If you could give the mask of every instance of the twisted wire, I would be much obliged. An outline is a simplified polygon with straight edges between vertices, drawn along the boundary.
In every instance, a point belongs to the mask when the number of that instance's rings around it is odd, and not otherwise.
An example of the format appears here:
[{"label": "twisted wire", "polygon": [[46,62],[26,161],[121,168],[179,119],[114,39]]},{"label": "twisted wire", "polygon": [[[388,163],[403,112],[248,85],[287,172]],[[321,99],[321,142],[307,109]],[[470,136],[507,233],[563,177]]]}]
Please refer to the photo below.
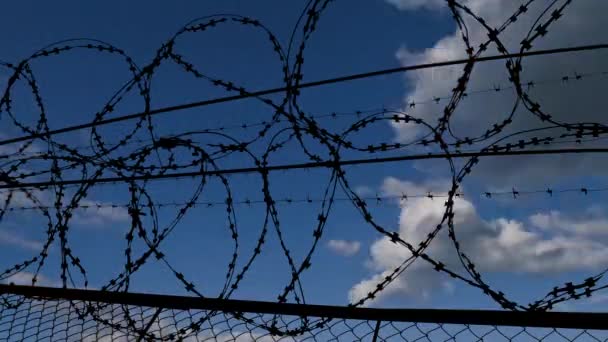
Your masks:
[{"label": "twisted wire", "polygon": [[[0,221],[8,211],[37,210],[45,220],[47,240],[38,254],[0,273],[0,280],[29,269],[34,269],[33,286],[48,259],[50,246],[58,244],[60,252],[59,276],[63,287],[88,286],[89,272],[71,247],[71,225],[75,210],[90,207],[82,203],[98,185],[110,183],[126,185],[129,204],[103,204],[127,209],[131,224],[126,235],[125,261],[121,271],[100,288],[106,291],[128,291],[133,277],[147,262],[156,260],[166,266],[187,292],[197,296],[206,296],[178,265],[169,261],[163,244],[187,214],[200,205],[218,205],[224,208],[232,249],[218,298],[229,298],[236,292],[266,245],[269,234],[274,233],[290,272],[289,279],[277,295],[277,302],[306,303],[302,277],[311,267],[336,201],[350,202],[371,229],[411,254],[376,285],[374,290],[350,305],[364,305],[375,298],[416,262],[430,264],[435,270],[474,288],[509,310],[549,310],[559,303],[592,295],[606,287],[601,282],[608,268],[581,281],[556,286],[545,295],[530,303],[520,303],[489,285],[459,241],[454,202],[462,196],[461,185],[483,157],[576,153],[605,153],[607,148],[581,148],[541,149],[537,146],[564,143],[593,143],[605,138],[608,127],[600,122],[562,122],[544,108],[530,91],[541,84],[568,83],[607,74],[603,71],[559,76],[551,80],[524,81],[524,58],[561,53],[583,53],[608,47],[604,44],[536,51],[532,48],[566,15],[572,0],[556,0],[545,6],[515,51],[509,51],[501,39],[504,32],[522,17],[531,16],[533,0],[521,4],[502,25],[494,28],[470,8],[458,1],[445,0],[461,35],[465,59],[389,69],[313,82],[304,82],[303,67],[309,40],[314,37],[324,13],[334,0],[310,0],[296,25],[289,45],[285,48],[271,30],[255,19],[237,15],[216,15],[193,20],[160,46],[150,64],[140,67],[123,50],[98,40],[68,40],[49,45],[17,63],[0,63],[12,73],[0,101],[1,117],[24,135],[0,141],[0,146],[23,142],[15,150],[2,156],[0,167],[0,188],[4,189],[0,211]],[[444,193],[410,194],[445,200],[445,210],[440,221],[417,246],[377,221],[369,208],[370,198],[357,194],[347,175],[347,166],[433,158],[446,160],[452,185]],[[400,110],[380,109],[341,114],[312,114],[306,111],[300,98],[303,89],[388,74],[462,64],[462,73],[450,95],[409,102],[406,107],[432,103],[444,106],[439,119],[432,123]],[[51,130],[43,95],[33,69],[41,61],[71,54],[89,52],[110,56],[122,61],[130,77],[93,116],[91,122]],[[259,34],[273,54],[284,83],[281,87],[259,91],[247,89],[237,81],[220,79],[189,60],[179,47],[183,40],[232,25],[240,26]],[[267,108],[268,120],[189,131],[163,136],[154,121],[154,115],[243,99],[255,100]],[[230,94],[224,97],[156,109],[152,108],[151,84],[160,67],[169,64],[175,64],[187,75]],[[514,91],[515,99],[511,111],[477,136],[458,136],[452,128],[453,118],[464,98],[510,89]],[[296,258],[286,239],[277,204],[296,202],[316,203],[319,207],[316,222],[311,231],[313,239],[301,258]],[[272,171],[306,169],[323,167],[329,172],[320,197],[313,199],[276,198],[272,190]],[[260,203],[264,218],[253,250],[242,253],[236,205]],[[264,320],[231,313],[238,321],[277,334],[292,336],[323,327],[330,319],[311,320],[301,316],[298,326],[283,324],[277,316]],[[476,65],[488,61],[504,61],[510,84],[470,91],[469,84]],[[372,128],[388,124],[410,123],[425,132],[406,142],[383,141],[372,143],[358,141]],[[157,201],[150,188],[154,180],[187,177],[195,182],[190,195],[178,202]],[[73,308],[79,316],[90,315],[113,329],[134,331],[149,340],[159,337],[146,333],[125,308],[125,320],[118,325],[101,316],[104,303]],[[228,174],[253,173],[262,184],[261,199],[236,201]],[[426,251],[442,230],[447,230],[464,272],[431,257]],[[39,117],[34,125],[26,124],[13,106],[13,96],[18,85],[30,90]],[[488,198],[507,194],[513,197],[540,193],[555,194],[600,192],[606,189],[585,186],[577,189],[554,189],[482,193]],[[54,139],[57,135],[90,128],[90,145],[73,147]],[[167,339],[184,339],[219,313],[209,312],[173,334]],[[537,120],[542,127],[507,133],[517,115],[529,115]],[[138,113],[113,117],[128,96],[139,96],[142,110]],[[290,148],[306,161],[298,164],[273,165],[271,158]],[[104,136],[99,127],[122,121],[126,132],[118,140]],[[476,47],[469,34],[469,20],[487,30],[487,39]],[[169,224],[160,225],[158,208],[170,205],[179,209]],[[221,184],[224,200],[206,201],[200,199],[214,183]],[[354,119],[345,129],[338,129],[323,124],[319,119],[339,117]],[[394,151],[435,148],[435,153],[394,155]],[[12,204],[17,193],[25,197],[33,205],[17,207]],[[226,133],[234,128],[254,131],[251,138]],[[237,158],[246,167],[226,168],[224,161]],[[347,159],[343,156],[359,153],[372,154],[372,158]],[[53,194],[53,204],[43,203],[40,192]],[[146,251],[135,253],[134,242],[144,243]],[[405,199],[398,196],[376,196],[370,200]],[[491,46],[499,52],[497,56],[483,56]],[[465,159],[464,165],[456,165],[455,159]]]}]

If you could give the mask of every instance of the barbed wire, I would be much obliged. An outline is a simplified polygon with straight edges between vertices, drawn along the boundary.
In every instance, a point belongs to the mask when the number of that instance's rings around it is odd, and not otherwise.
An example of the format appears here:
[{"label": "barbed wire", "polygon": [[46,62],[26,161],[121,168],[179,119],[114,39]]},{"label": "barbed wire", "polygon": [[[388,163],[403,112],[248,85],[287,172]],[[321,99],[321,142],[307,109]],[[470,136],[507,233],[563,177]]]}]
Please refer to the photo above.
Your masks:
[{"label": "barbed wire", "polygon": [[[523,82],[528,89],[541,87],[551,85],[558,85],[567,86],[571,83],[592,78],[603,77],[608,75],[608,71],[598,71],[581,73],[574,71],[559,77],[536,80],[531,80]],[[354,116],[360,117],[367,114],[378,113],[399,112],[401,108],[390,108],[384,106],[371,109],[363,109],[347,112],[341,112],[335,111],[328,113],[313,115],[309,117],[313,119],[337,119],[345,117],[348,118]],[[237,130],[248,130],[266,126],[269,123],[265,121],[253,121],[255,122],[227,125],[223,125],[204,129],[205,132]],[[515,89],[511,84],[495,84],[490,87],[483,88],[467,91],[463,97],[468,97],[502,92]],[[421,105],[438,104],[442,101],[449,100],[451,96],[439,96],[431,98],[416,100],[410,100],[405,106],[411,110]],[[33,155],[41,155],[45,153],[37,151],[25,151],[20,153],[0,155],[0,158],[8,158],[12,156]],[[142,139],[134,138],[129,140],[125,145],[130,145],[140,143],[150,143],[153,139]],[[77,150],[84,150],[94,148],[90,145],[77,145],[70,148]],[[275,121],[276,123],[287,122],[286,119],[280,119]]]},{"label": "barbed wire", "polygon": [[[166,266],[187,292],[200,297],[206,296],[178,265],[169,261],[162,245],[193,207],[214,203],[223,206],[232,248],[218,298],[229,298],[235,293],[266,246],[269,234],[274,233],[289,270],[289,279],[277,295],[277,302],[306,303],[305,290],[300,278],[310,268],[336,201],[350,202],[371,229],[411,255],[384,276],[368,294],[353,301],[352,306],[364,305],[376,297],[416,262],[430,264],[436,271],[477,289],[507,310],[546,311],[559,303],[591,295],[607,287],[601,281],[608,269],[593,275],[581,282],[570,282],[555,287],[544,296],[528,304],[516,302],[508,295],[490,286],[461,245],[457,235],[455,201],[462,195],[461,184],[483,157],[576,153],[606,153],[607,147],[543,149],[537,147],[557,143],[597,142],[608,135],[608,127],[602,123],[560,121],[529,93],[531,88],[544,83],[577,81],[606,73],[576,73],[549,80],[523,82],[523,58],[606,49],[606,44],[539,50],[532,49],[567,13],[571,0],[552,0],[535,18],[531,7],[535,0],[524,1],[499,27],[493,27],[466,5],[454,0],[445,0],[461,35],[465,59],[388,69],[312,82],[304,82],[303,69],[307,45],[332,0],[310,0],[295,26],[293,39],[284,47],[270,29],[255,19],[237,15],[221,15],[199,18],[188,23],[158,49],[150,64],[140,68],[123,50],[98,40],[68,40],[49,45],[17,63],[0,63],[12,72],[0,102],[2,117],[24,135],[0,141],[0,146],[23,142],[20,146],[4,155],[0,169],[0,188],[7,190],[0,199],[0,220],[14,210],[38,210],[45,221],[46,240],[38,254],[0,273],[0,281],[27,270],[33,270],[32,284],[36,286],[52,245],[59,245],[60,264],[59,277],[63,287],[88,287],[89,272],[71,246],[71,225],[75,210],[91,206],[85,201],[98,184],[116,183],[126,185],[128,204],[108,204],[126,209],[131,223],[125,238],[123,269],[100,288],[105,291],[129,291],[133,276],[152,259]],[[445,212],[426,238],[417,245],[379,223],[368,208],[370,199],[357,193],[351,185],[345,166],[440,158],[447,162],[451,185],[443,194],[428,193],[409,195],[439,198],[445,203]],[[312,115],[303,109],[300,99],[302,89],[395,73],[456,65],[464,67],[450,95],[406,104],[411,108],[426,102],[444,105],[440,117],[435,124],[400,110],[386,109],[354,112],[343,116],[354,120],[343,129],[321,124],[319,119],[339,116],[333,113]],[[47,57],[89,52],[113,57],[122,61],[131,77],[94,115],[91,122],[51,130],[41,90],[33,68]],[[190,61],[178,48],[182,40],[235,24],[260,34],[276,59],[284,83],[281,87],[253,92],[233,80],[219,79]],[[233,101],[249,98],[268,108],[268,120],[245,124],[179,132],[166,137],[152,119],[157,114]],[[170,63],[179,66],[184,73],[232,95],[152,110],[150,85],[160,67]],[[514,90],[514,105],[508,115],[492,124],[479,136],[456,136],[451,127],[456,109],[470,95],[507,90]],[[235,205],[255,203],[248,200],[236,200],[228,174],[252,173],[263,186],[255,202],[265,217],[253,249],[243,256]],[[296,258],[287,241],[277,204],[299,202],[316,203],[318,208],[310,245]],[[271,171],[324,168],[328,174],[320,195],[312,199],[280,198],[273,194]],[[483,90],[468,90],[475,64],[485,61],[504,61],[510,84]],[[283,325],[276,317],[263,321],[232,314],[238,320],[284,336],[297,335],[323,325],[328,320],[322,319],[313,324],[305,317],[300,318],[299,325]],[[192,194],[177,202],[158,201],[150,187],[154,179],[187,178],[196,183],[187,185]],[[365,134],[375,126],[402,123],[413,125],[423,132],[407,141],[364,141],[383,138]],[[439,233],[445,229],[448,233],[464,271],[431,257],[426,251]],[[14,89],[21,85],[30,91],[39,115],[35,125],[25,124],[13,106]],[[529,32],[522,39],[517,52],[509,51],[501,39],[502,34],[522,17],[535,19]],[[606,189],[589,187],[482,193],[487,198],[504,195],[514,197],[542,193],[553,195],[579,192],[585,194]],[[90,128],[90,147],[71,146],[53,139],[56,135]],[[143,109],[139,113],[110,117],[130,95],[140,97]],[[507,133],[517,115],[531,115],[542,127]],[[487,31],[487,39],[475,48],[469,33],[467,21],[475,22]],[[123,121],[125,132],[120,139],[103,135],[98,127]],[[275,164],[273,159],[282,150],[301,157],[306,161],[299,164]],[[183,340],[211,317],[211,313],[198,318],[190,328],[177,331],[171,338]],[[180,208],[169,224],[160,225],[158,208],[167,205]],[[219,184],[224,198],[210,203],[200,199],[212,184]],[[253,130],[252,137],[245,138],[228,134],[228,128]],[[398,155],[393,152],[408,149],[418,152],[422,148],[434,148],[433,153]],[[88,307],[86,313],[103,323],[100,307]],[[18,209],[13,204],[17,196],[24,196],[30,207]],[[227,160],[237,160],[245,167],[229,168]],[[128,328],[141,333],[132,319],[127,319]],[[40,192],[53,196],[52,204],[45,203]],[[495,47],[499,55],[484,56],[489,47]],[[145,245],[145,251],[135,252],[134,242]],[[360,152],[374,157],[353,159]],[[455,159],[465,159],[463,165],[456,165]]]},{"label": "barbed wire", "polygon": [[[593,193],[601,193],[608,192],[608,186],[598,187],[583,186],[574,188],[558,188],[548,187],[543,189],[529,190],[520,190],[516,187],[511,187],[511,191],[483,191],[476,194],[478,197],[482,197],[487,200],[495,199],[503,197],[510,199],[519,199],[526,196],[537,195],[543,195],[549,197],[556,197],[566,195],[575,195],[577,194],[586,196]],[[405,192],[395,195],[380,195],[366,196],[360,195],[360,199],[364,202],[370,202],[377,205],[392,204],[397,204],[410,199],[419,199],[423,198],[431,200],[450,197],[447,192],[443,192],[427,191],[428,192],[417,194],[409,194]],[[180,207],[188,205],[195,207],[205,207],[210,208],[218,206],[226,206],[225,202],[221,200],[210,200],[206,201],[186,202],[163,202],[150,204],[155,208],[169,207]],[[132,205],[129,203],[113,203],[94,202],[87,204],[80,204],[72,207],[64,206],[59,208],[63,210],[71,208],[74,210],[91,210],[109,208],[119,209],[118,208],[128,209]],[[286,205],[295,204],[315,204],[322,203],[324,199],[311,197],[285,196],[284,197],[273,199],[273,203]],[[48,210],[53,210],[54,206],[50,205],[34,206],[22,205],[24,206],[13,206],[0,210],[10,212],[15,211]],[[231,204],[241,206],[264,205],[266,202],[262,199],[247,199],[236,200]],[[347,197],[335,197],[328,200],[332,202],[349,202],[352,200]],[[454,197],[461,198],[468,198],[462,191],[453,195]],[[141,206],[140,210],[145,208]]]}]

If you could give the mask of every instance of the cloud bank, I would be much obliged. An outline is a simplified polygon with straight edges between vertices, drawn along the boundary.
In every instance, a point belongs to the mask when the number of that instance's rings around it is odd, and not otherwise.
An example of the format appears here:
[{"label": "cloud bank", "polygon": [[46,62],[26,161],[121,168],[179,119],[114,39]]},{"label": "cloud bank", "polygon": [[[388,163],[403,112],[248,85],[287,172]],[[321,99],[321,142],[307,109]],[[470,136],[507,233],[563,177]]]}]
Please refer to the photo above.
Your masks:
[{"label": "cloud bank", "polygon": [[[534,214],[524,221],[500,217],[489,220],[481,218],[473,203],[463,198],[456,198],[454,207],[456,236],[462,248],[472,259],[480,272],[509,272],[535,274],[548,274],[584,270],[592,270],[608,264],[608,240],[599,240],[590,235],[603,222],[608,222],[606,217],[590,217],[570,218],[557,211]],[[401,211],[399,217],[399,234],[415,246],[424,239],[440,221],[445,209],[443,199],[414,198],[401,202]],[[453,290],[448,277],[435,271],[423,260],[419,260],[377,296],[378,301],[394,295],[400,295],[413,298],[427,298],[436,290]],[[375,289],[375,285],[412,254],[407,249],[391,242],[389,238],[381,237],[370,246],[368,265],[374,274],[353,286],[349,293],[349,300],[356,301]],[[453,269],[462,270],[453,242],[444,231],[435,238],[427,251],[430,256]],[[383,188],[386,194],[421,191],[421,186],[389,177],[384,183]],[[429,183],[425,188],[444,188],[444,181]]]}]

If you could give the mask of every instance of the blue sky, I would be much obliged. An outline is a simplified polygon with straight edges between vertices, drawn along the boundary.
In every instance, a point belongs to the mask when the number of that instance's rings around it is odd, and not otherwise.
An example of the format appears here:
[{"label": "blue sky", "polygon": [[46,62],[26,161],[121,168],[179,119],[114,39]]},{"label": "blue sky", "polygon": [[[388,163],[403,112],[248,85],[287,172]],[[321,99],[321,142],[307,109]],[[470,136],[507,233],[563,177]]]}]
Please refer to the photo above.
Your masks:
[{"label": "blue sky", "polygon": [[[532,162],[509,159],[505,162],[489,159],[463,183],[466,198],[462,205],[463,234],[471,234],[472,254],[481,258],[490,283],[517,299],[529,300],[568,280],[581,280],[602,266],[605,237],[602,232],[585,233],[584,229],[600,229],[605,220],[602,193],[560,195],[550,199],[542,195],[526,196],[518,200],[480,198],[479,192],[518,189],[601,187],[601,158],[580,160],[566,157]],[[48,44],[68,38],[95,38],[121,48],[141,67],[150,62],[159,46],[190,20],[214,14],[237,14],[259,19],[285,46],[305,2],[227,0],[220,2],[182,1],[178,6],[162,1],[29,3],[9,3],[0,24],[1,60],[15,63]],[[335,2],[323,16],[317,31],[307,45],[303,74],[306,81],[411,64],[459,57],[451,40],[457,29],[448,11],[432,0],[423,7],[415,1],[356,0]],[[401,254],[388,248],[348,202],[337,202],[329,219],[326,232],[313,258],[311,270],[302,277],[308,303],[346,304],[364,283],[387,270]],[[119,87],[131,78],[127,67],[119,57],[84,50],[32,62],[52,129],[89,121]],[[445,74],[392,75],[303,91],[299,103],[306,112],[315,115],[384,108],[406,108],[413,115],[431,120],[442,110],[441,103],[408,108],[407,103],[448,95],[458,74],[447,70]],[[264,34],[235,25],[178,40],[178,52],[210,75],[256,90],[282,85],[281,68]],[[197,206],[180,223],[162,247],[169,261],[195,283],[204,296],[218,295],[232,248],[223,206]],[[124,236],[130,224],[124,208],[80,210],[70,226],[70,245],[86,266],[91,287],[100,287],[124,268]],[[437,193],[447,190],[445,161],[350,167],[347,171],[350,183],[363,196]],[[434,276],[421,266],[414,269],[377,302],[379,306],[497,308],[495,304],[475,289]],[[253,99],[159,115],[153,119],[158,136],[268,120],[274,112]],[[289,271],[272,228],[265,248],[233,298],[274,300],[289,279]],[[19,211],[7,214],[0,227],[0,259],[6,267],[33,255],[45,235],[40,214]],[[208,84],[194,79],[169,62],[153,76],[151,106],[155,108],[227,95]],[[416,236],[436,217],[435,207],[443,200],[413,199],[399,207],[398,201],[369,202],[376,219],[387,228]],[[296,260],[300,260],[310,244],[319,204],[279,204],[281,228]],[[271,188],[275,198],[320,198],[328,181],[328,170],[306,170],[273,174]],[[454,124],[463,131],[474,130],[508,110],[513,94],[471,95]],[[542,80],[567,74],[603,71],[600,54],[582,57],[551,57],[542,64],[531,62],[528,77]],[[186,293],[165,266],[152,262],[134,276],[131,290],[161,293]],[[241,263],[250,255],[264,220],[262,205],[237,205]],[[157,181],[147,188],[158,203],[184,202],[197,184],[197,179]],[[395,141],[411,135],[410,128],[376,123],[355,138],[362,143]],[[127,184],[96,186],[87,196],[88,204],[128,203],[129,197]],[[229,177],[234,200],[261,199],[259,175],[234,175]],[[34,124],[36,109],[26,88],[20,84],[11,91],[15,113],[25,124]],[[497,63],[489,63],[473,79],[471,89],[485,89],[508,83],[506,76]],[[548,101],[547,107],[572,120],[568,108],[553,98],[563,99],[564,85],[555,82],[534,94]],[[59,284],[59,248],[55,245],[41,274],[49,285]],[[592,79],[570,94],[572,102],[600,108],[585,89],[598,87],[603,80]],[[307,161],[294,144],[269,159],[276,164]],[[142,100],[130,93],[111,116],[141,111]],[[226,196],[217,178],[207,187],[199,201],[223,201]],[[59,136],[58,141],[74,146],[86,146],[90,143],[88,131]],[[115,141],[134,124],[127,123],[100,128],[106,141]],[[331,131],[348,127],[356,116],[319,119]],[[3,113],[0,132],[5,137],[19,136],[19,132]],[[222,167],[250,167],[250,160],[238,157],[221,160]],[[232,128],[225,132],[240,140],[255,136],[257,130]],[[497,10],[504,6],[494,1],[479,10],[500,23]],[[176,208],[159,208],[159,222],[166,225],[176,213]],[[538,47],[571,46],[567,33]],[[569,13],[575,22],[588,10],[583,1]],[[435,253],[443,258],[454,259],[441,240]],[[42,162],[32,162],[23,167],[30,170],[49,167]],[[516,29],[508,33],[508,44],[518,44]],[[556,249],[555,257],[543,255],[542,248]],[[591,20],[580,32],[596,32]],[[130,151],[146,143],[133,143],[121,151]],[[11,73],[2,70],[3,88]],[[492,247],[503,249],[496,257],[490,254]],[[185,153],[176,155],[181,161],[189,157]],[[41,198],[48,201],[50,194],[40,193]],[[44,149],[44,144],[36,143],[33,148]],[[66,179],[80,174],[66,172]],[[349,157],[367,157],[353,152]],[[469,0],[473,8],[480,2]],[[583,307],[594,310],[594,303]],[[564,31],[573,23],[566,21]],[[414,149],[402,153],[420,152]]]}]

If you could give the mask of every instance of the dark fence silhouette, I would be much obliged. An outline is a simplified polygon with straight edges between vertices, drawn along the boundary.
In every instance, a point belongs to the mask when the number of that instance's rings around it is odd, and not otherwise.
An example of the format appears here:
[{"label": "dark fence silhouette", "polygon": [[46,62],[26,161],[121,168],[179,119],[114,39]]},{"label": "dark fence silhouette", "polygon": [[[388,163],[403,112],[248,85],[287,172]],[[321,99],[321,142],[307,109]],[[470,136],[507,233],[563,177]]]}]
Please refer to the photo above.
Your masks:
[{"label": "dark fence silhouette", "polygon": [[[571,0],[553,1],[544,4],[531,0],[513,8],[497,26],[491,26],[463,1],[445,0],[462,37],[463,59],[390,68],[315,81],[306,80],[303,73],[309,40],[317,33],[318,24],[335,0],[310,0],[295,25],[293,39],[282,44],[273,32],[256,19],[239,15],[216,15],[193,20],[160,45],[149,64],[139,65],[120,48],[97,40],[83,39],[67,40],[46,46],[21,61],[0,62],[9,75],[0,100],[0,119],[17,133],[0,141],[2,147],[14,146],[0,155],[0,223],[5,223],[10,212],[27,210],[38,213],[44,239],[33,255],[0,266],[0,282],[9,282],[16,276],[31,275],[31,287],[0,286],[0,341],[201,341],[210,340],[229,341],[270,340],[315,341],[401,340],[412,341],[606,341],[606,314],[549,312],[558,304],[592,296],[606,289],[606,267],[584,278],[551,285],[551,290],[526,303],[492,286],[461,243],[454,205],[463,192],[462,185],[483,158],[608,152],[608,148],[596,145],[555,148],[558,143],[593,143],[608,136],[608,126],[603,122],[586,122],[577,116],[561,118],[529,90],[537,85],[575,83],[588,78],[606,76],[607,72],[599,70],[571,75],[559,71],[549,80],[529,79],[527,58],[546,58],[550,55],[584,53],[608,49],[605,43],[542,50],[536,48],[570,10]],[[360,220],[373,234],[389,240],[408,255],[348,307],[303,305],[305,288],[301,279],[318,261],[317,254],[328,220],[334,216],[334,201],[351,203]],[[166,242],[187,214],[196,206],[214,207],[223,213],[232,249],[223,262],[227,267],[218,297],[232,299],[269,243],[269,235],[275,233],[281,255],[288,265],[288,275],[277,294],[277,303],[209,299],[188,273],[169,260]],[[445,160],[449,183],[442,193],[408,194],[413,196],[441,197],[446,209],[422,241],[414,241],[380,222],[367,205],[387,198],[360,196],[351,185],[350,166],[431,159]],[[46,107],[35,66],[54,57],[92,53],[124,61],[130,76],[104,104],[90,112],[87,121],[57,126]],[[343,114],[310,112],[301,100],[302,89],[445,66],[462,66],[450,94],[435,94],[433,99],[421,99],[394,110],[384,108]],[[249,89],[239,80],[220,79],[185,57],[181,40],[233,25],[261,34],[267,47],[273,50],[282,82],[269,89]],[[462,285],[473,288],[507,311],[381,310],[363,308],[416,263],[422,263]],[[125,237],[124,260],[120,273],[108,275],[106,284],[95,284],[101,291],[36,287],[46,275],[67,288],[88,288],[93,270],[86,267],[73,240],[74,211],[105,206],[125,208],[131,224]],[[247,99],[266,108],[254,121],[236,122],[219,127],[189,127],[187,131],[165,131],[157,119],[159,115]],[[513,93],[513,106],[474,135],[460,136],[451,129],[462,101],[471,95],[507,90]],[[151,85],[163,65],[170,65],[225,95],[161,107],[153,107]],[[193,298],[127,293],[134,275],[155,259],[164,263],[177,281]],[[253,203],[227,176],[245,173],[255,175],[261,189],[252,195],[264,218],[252,249],[245,250],[235,206]],[[308,232],[313,238],[302,253],[295,253],[283,235],[286,226],[276,205],[295,202],[317,203]],[[301,194],[289,199],[273,191],[277,173],[317,168],[328,171],[313,200]],[[477,65],[491,61],[503,63],[508,84],[486,89],[469,89]],[[509,192],[483,192],[483,196],[559,195],[607,191],[590,183],[579,188],[515,189]],[[152,185],[163,179],[196,181],[183,186],[194,191],[173,202],[156,195]],[[407,124],[420,128],[420,134],[398,143],[392,137],[376,136],[374,126]],[[457,264],[433,256],[428,252],[440,233],[446,233],[457,254]],[[521,25],[525,17],[532,25],[514,48],[502,40],[509,26]],[[17,105],[16,90],[23,88],[30,94],[37,114],[29,121]],[[121,185],[110,204],[92,202],[91,193],[99,187]],[[407,111],[427,101],[442,106],[438,118],[420,117]],[[59,137],[71,132],[84,132],[91,137],[88,146],[72,146]],[[173,206],[178,214],[166,225],[159,225],[156,207]],[[480,25],[488,33],[480,41],[469,35],[468,25]],[[534,128],[513,125],[522,114],[534,118]],[[318,119],[345,118],[343,128],[334,128]],[[300,158],[288,163],[276,162],[280,150]],[[141,108],[126,111],[127,98],[141,100]],[[213,202],[206,197],[209,183],[219,186]],[[102,128],[119,122],[122,126],[110,135]],[[248,132],[228,132],[234,127]]]},{"label": "dark fence silhouette", "polygon": [[0,285],[0,341],[239,341],[513,341],[608,341],[608,313],[558,312],[530,312],[479,310],[399,309],[384,309],[279,303],[101,291],[6,285]]}]

